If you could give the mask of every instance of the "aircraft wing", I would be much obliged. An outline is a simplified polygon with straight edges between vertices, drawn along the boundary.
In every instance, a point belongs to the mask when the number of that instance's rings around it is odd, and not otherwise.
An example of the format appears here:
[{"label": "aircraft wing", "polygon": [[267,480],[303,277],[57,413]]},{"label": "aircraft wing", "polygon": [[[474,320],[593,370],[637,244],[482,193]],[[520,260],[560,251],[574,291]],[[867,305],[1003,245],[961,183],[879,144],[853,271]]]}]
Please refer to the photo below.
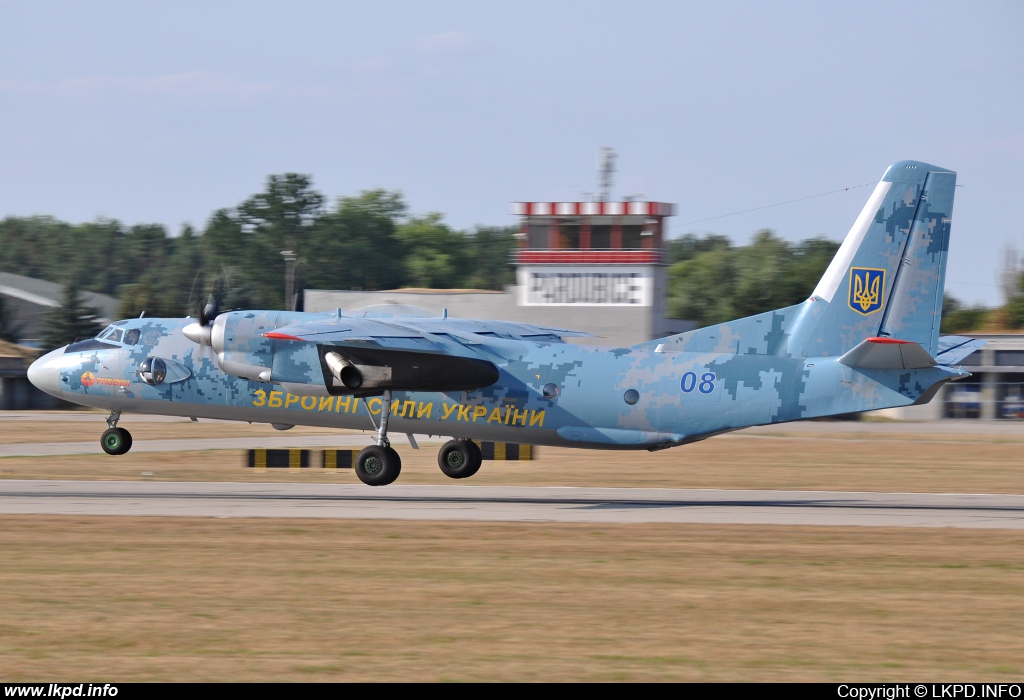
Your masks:
[{"label": "aircraft wing", "polygon": [[266,333],[265,337],[277,340],[302,341],[324,345],[370,349],[375,347],[382,349],[416,352],[437,353],[451,352],[451,347],[426,333],[404,327],[393,322],[374,319],[333,319],[329,321],[310,321],[291,324]]},{"label": "aircraft wing", "polygon": [[589,334],[521,323],[440,318],[357,318],[337,316],[294,322],[263,333],[262,337],[281,343],[273,354],[273,369],[268,374],[265,368],[221,364],[222,369],[238,376],[252,376],[286,384],[293,394],[322,387],[332,393],[346,392],[368,395],[387,389],[410,391],[467,391],[489,386],[498,380],[499,372],[492,359],[522,354],[508,350],[519,343],[563,343],[562,336],[584,336]]},{"label": "aircraft wing", "polygon": [[514,322],[465,319],[447,319],[397,318],[377,319],[336,317],[319,321],[306,321],[288,325],[264,334],[269,338],[281,340],[298,340],[328,345],[360,347],[378,347],[384,349],[442,353],[459,352],[454,346],[481,345],[495,339],[561,343],[565,337],[593,337],[589,333]]}]

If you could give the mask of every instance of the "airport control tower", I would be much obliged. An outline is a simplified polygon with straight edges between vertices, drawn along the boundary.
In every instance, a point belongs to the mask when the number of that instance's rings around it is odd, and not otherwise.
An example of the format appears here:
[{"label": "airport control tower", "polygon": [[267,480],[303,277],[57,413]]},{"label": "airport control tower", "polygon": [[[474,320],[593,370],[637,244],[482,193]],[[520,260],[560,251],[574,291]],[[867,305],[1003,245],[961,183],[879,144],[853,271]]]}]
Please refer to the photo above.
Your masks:
[{"label": "airport control tower", "polygon": [[518,305],[528,307],[577,307],[583,316],[606,312],[617,316],[616,310],[626,311],[635,325],[637,313],[644,317],[643,336],[656,337],[676,329],[667,327],[674,324],[665,318],[664,302],[666,297],[663,243],[666,219],[676,213],[674,204],[631,198],[624,201],[609,201],[615,151],[606,148],[602,154],[601,179],[602,191],[597,201],[561,202],[515,202],[512,212],[519,217],[519,246],[512,254],[517,270]]},{"label": "airport control tower", "polygon": [[658,302],[663,288],[662,270],[664,263],[662,243],[665,219],[674,213],[674,204],[647,201],[519,202],[513,204],[514,213],[520,217],[519,246],[513,253],[522,305],[628,305],[651,306]]}]

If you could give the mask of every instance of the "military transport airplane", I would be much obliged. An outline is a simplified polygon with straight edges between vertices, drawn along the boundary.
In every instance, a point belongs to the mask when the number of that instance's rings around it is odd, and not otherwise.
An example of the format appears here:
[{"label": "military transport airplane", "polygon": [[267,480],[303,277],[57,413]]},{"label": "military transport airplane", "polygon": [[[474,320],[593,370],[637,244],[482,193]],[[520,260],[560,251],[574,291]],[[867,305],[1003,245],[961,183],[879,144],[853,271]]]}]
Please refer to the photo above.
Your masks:
[{"label": "military transport airplane", "polygon": [[481,467],[481,450],[474,440],[621,450],[657,450],[686,444],[745,427],[929,402],[943,383],[969,375],[956,365],[984,342],[964,337],[938,337],[956,174],[921,162],[905,161],[889,166],[809,300],[790,307],[619,349],[570,344],[563,339],[586,334],[520,323],[440,317],[377,317],[264,310],[219,312],[213,302],[195,319],[138,318],[114,322],[96,337],[47,353],[31,366],[28,377],[38,388],[65,400],[111,411],[100,443],[107,454],[125,454],[133,444],[129,432],[116,425],[125,412],[269,423],[280,430],[297,424],[375,430],[375,440],[358,453],[357,476],[368,485],[391,484],[400,474],[401,459],[388,440],[388,431],[453,437],[439,450],[439,467],[451,478],[471,477]]}]

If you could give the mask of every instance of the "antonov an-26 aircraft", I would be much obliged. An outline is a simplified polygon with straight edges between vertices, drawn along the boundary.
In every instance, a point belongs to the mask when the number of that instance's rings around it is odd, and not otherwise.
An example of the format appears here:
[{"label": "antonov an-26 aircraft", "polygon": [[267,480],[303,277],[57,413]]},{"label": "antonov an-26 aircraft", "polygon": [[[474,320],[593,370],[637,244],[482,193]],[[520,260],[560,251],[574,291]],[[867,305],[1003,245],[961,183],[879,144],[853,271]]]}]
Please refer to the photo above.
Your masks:
[{"label": "antonov an-26 aircraft", "polygon": [[144,413],[268,423],[281,430],[297,424],[375,430],[375,440],[358,454],[355,471],[366,485],[388,485],[400,475],[401,459],[388,440],[388,431],[453,437],[439,451],[439,468],[452,479],[473,476],[482,464],[478,440],[617,450],[657,450],[686,444],[745,427],[928,402],[943,383],[968,375],[956,365],[984,342],[962,337],[938,337],[956,174],[921,162],[901,161],[888,168],[810,298],[801,304],[624,348],[581,346],[563,341],[582,333],[512,322],[412,316],[354,317],[341,312],[311,313],[264,310],[219,312],[212,302],[197,319],[141,318],[117,321],[95,337],[48,353],[30,366],[29,377],[36,387],[65,400],[111,411],[100,444],[109,455],[125,454],[133,444],[128,430],[116,426],[124,413]]}]

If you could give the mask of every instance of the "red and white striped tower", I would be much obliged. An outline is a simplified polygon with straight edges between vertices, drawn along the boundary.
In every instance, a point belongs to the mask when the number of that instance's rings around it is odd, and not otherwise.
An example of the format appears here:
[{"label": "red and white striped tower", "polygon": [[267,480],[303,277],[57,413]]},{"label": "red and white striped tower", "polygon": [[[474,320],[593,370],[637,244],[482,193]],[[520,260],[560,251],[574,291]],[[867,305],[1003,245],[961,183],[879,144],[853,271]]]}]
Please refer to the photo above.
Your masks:
[{"label": "red and white striped tower", "polygon": [[511,211],[520,218],[519,245],[513,256],[522,305],[649,306],[659,315],[664,309],[663,240],[666,218],[675,214],[675,204],[647,201],[593,201],[589,202],[515,202]]}]

